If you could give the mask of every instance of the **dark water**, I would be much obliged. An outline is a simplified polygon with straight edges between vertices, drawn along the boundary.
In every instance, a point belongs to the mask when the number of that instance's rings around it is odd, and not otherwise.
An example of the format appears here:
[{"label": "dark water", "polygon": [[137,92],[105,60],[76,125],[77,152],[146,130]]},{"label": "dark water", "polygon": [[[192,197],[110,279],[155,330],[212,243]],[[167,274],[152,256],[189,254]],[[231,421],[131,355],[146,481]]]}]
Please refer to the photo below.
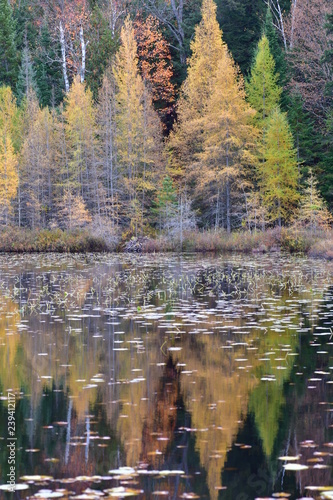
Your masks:
[{"label": "dark water", "polygon": [[15,395],[15,481],[24,489],[9,493],[0,487],[0,498],[123,498],[131,495],[138,498],[196,498],[236,500],[263,498],[333,498],[332,460],[333,446],[333,263],[288,256],[129,256],[94,256],[0,256],[0,476],[2,485],[7,485],[9,466],[8,392]]}]

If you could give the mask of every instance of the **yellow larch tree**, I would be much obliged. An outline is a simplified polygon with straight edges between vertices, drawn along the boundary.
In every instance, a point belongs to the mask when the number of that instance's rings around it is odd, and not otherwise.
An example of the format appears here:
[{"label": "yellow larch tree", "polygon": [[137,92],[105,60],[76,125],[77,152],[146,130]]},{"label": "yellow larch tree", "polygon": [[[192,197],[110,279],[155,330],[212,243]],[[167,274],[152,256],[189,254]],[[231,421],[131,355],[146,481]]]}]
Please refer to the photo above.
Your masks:
[{"label": "yellow larch tree", "polygon": [[26,109],[25,114],[27,119],[26,132],[20,154],[20,175],[21,191],[20,195],[21,207],[24,213],[23,223],[31,228],[42,227],[46,227],[52,217],[55,186],[56,182],[55,143],[54,139],[55,119],[54,115],[47,107],[40,109],[37,98],[32,92],[24,104]]},{"label": "yellow larch tree", "polygon": [[0,215],[2,223],[8,225],[10,221],[9,217],[12,212],[11,202],[16,197],[18,185],[18,175],[17,168],[18,164],[17,157],[13,144],[13,131],[15,118],[17,111],[15,100],[10,87],[1,87],[0,90]]},{"label": "yellow larch tree", "polygon": [[296,151],[294,147],[293,139],[287,119],[286,114],[281,112],[277,107],[271,114],[267,122],[267,130],[264,136],[263,146],[264,154],[264,162],[260,162],[258,166],[259,184],[262,195],[263,203],[267,210],[270,221],[274,224],[277,223],[281,228],[282,222],[289,223],[299,199],[298,186],[298,172]]},{"label": "yellow larch tree", "polygon": [[101,209],[101,193],[102,189],[99,168],[97,138],[96,111],[93,105],[93,99],[91,90],[86,88],[84,83],[80,82],[79,78],[75,78],[65,101],[65,108],[64,112],[66,144],[68,157],[67,167],[63,173],[63,192],[64,200],[72,200],[74,196],[80,196],[91,212],[100,215]]},{"label": "yellow larch tree", "polygon": [[215,206],[215,210],[210,211],[209,218],[214,214],[215,226],[219,228],[221,218],[223,217],[227,231],[231,233],[232,217],[235,213],[233,199],[238,200],[246,195],[249,187],[251,168],[255,163],[255,154],[256,132],[254,126],[250,123],[254,112],[246,102],[245,97],[244,83],[239,71],[227,49],[224,44],[222,57],[218,63],[216,75],[211,81],[211,93],[207,102],[205,114],[199,122],[203,131],[203,149],[199,156],[199,160],[195,171],[196,191],[200,193],[202,199],[211,206]]},{"label": "yellow larch tree", "polygon": [[121,45],[116,57],[113,69],[115,81],[116,131],[116,142],[118,163],[124,183],[125,189],[122,194],[124,205],[123,211],[125,219],[129,220],[131,231],[137,235],[138,231],[142,232],[144,223],[145,207],[148,195],[152,196],[156,188],[156,178],[158,174],[158,167],[161,163],[161,138],[162,134],[161,125],[156,112],[153,110],[151,96],[145,86],[139,73],[137,49],[132,22],[127,18],[121,31]]},{"label": "yellow larch tree", "polygon": [[170,147],[173,152],[173,161],[175,172],[181,173],[183,168],[187,169],[191,167],[196,158],[196,154],[201,151],[202,139],[200,118],[206,114],[206,106],[212,91],[213,81],[219,61],[223,58],[224,46],[222,39],[222,33],[216,17],[216,5],[213,0],[203,0],[201,11],[202,17],[201,21],[195,30],[195,35],[191,45],[192,54],[188,62],[188,74],[182,88],[177,110],[178,118],[178,123],[170,139]]}]

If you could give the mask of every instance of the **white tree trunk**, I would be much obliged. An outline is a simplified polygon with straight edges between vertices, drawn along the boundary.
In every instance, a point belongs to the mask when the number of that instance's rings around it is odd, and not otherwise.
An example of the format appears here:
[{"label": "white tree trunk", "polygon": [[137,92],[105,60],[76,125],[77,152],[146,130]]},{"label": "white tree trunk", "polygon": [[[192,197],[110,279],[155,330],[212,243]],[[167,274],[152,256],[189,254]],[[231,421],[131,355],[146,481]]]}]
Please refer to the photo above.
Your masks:
[{"label": "white tree trunk", "polygon": [[85,79],[86,61],[86,44],[84,38],[83,28],[81,25],[80,31],[80,35],[81,51],[82,55],[81,68],[80,75],[81,83],[83,83]]},{"label": "white tree trunk", "polygon": [[60,35],[60,41],[62,60],[62,69],[65,87],[65,92],[68,93],[69,91],[69,83],[67,71],[66,55],[66,51],[65,36],[63,26],[61,20],[59,25]]}]

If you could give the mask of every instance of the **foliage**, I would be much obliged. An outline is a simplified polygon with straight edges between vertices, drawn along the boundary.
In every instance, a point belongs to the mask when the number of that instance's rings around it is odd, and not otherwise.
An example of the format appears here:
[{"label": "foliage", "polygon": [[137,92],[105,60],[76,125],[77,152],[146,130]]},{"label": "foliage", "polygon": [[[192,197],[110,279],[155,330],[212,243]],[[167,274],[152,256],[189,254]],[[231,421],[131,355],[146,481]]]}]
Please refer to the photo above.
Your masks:
[{"label": "foliage", "polygon": [[251,71],[250,78],[246,86],[247,94],[249,103],[257,112],[255,116],[255,122],[260,129],[264,129],[266,119],[271,113],[275,109],[279,106],[282,89],[278,86],[278,77],[275,71],[275,62],[270,50],[268,38],[264,34],[259,42],[257,53]]},{"label": "foliage", "polygon": [[286,115],[277,109],[269,117],[267,124],[267,131],[264,137],[264,161],[258,164],[259,182],[263,198],[263,201],[269,212],[269,218],[272,223],[277,222],[281,228],[282,221],[289,222],[299,198],[297,190],[298,180],[298,174],[296,152],[293,146],[293,140]]},{"label": "foliage", "polygon": [[[332,9],[330,0],[270,0],[194,0],[152,0],[138,1],[53,0],[12,2],[0,0],[0,84],[8,84],[17,101],[11,97],[12,106],[2,134],[2,221],[22,227],[64,227],[76,211],[79,226],[92,219],[109,228],[114,235],[141,236],[168,225],[168,231],[181,234],[195,224],[207,229],[224,227],[228,231],[244,228],[255,232],[269,224],[289,225],[311,168],[318,180],[318,190],[332,209]],[[158,224],[156,218],[163,179],[169,178],[177,197],[172,214]],[[280,149],[277,140],[285,144]]]},{"label": "foliage", "polygon": [[2,87],[0,90],[0,219],[7,225],[9,221],[9,216],[11,213],[11,201],[16,195],[19,180],[17,173],[17,156],[14,150],[13,141],[13,126],[16,110],[15,100],[9,87]]},{"label": "foliage", "polygon": [[260,37],[265,11],[265,4],[264,0],[217,0],[217,17],[223,31],[225,40],[235,61],[240,67],[243,74],[247,75],[249,72],[254,52]]},{"label": "foliage", "polygon": [[14,19],[11,5],[8,0],[1,0],[0,3],[0,85],[8,85],[14,88],[17,80],[18,64],[18,56],[16,42],[16,24]]},{"label": "foliage", "polygon": [[299,211],[297,218],[297,222],[310,229],[311,232],[317,232],[319,228],[320,230],[329,229],[333,220],[325,202],[318,191],[318,180],[314,177],[312,169],[310,169],[308,178],[306,182],[306,186],[303,192],[300,204]]},{"label": "foliage", "polygon": [[140,72],[145,84],[149,89],[151,93],[153,102],[165,126],[170,125],[171,114],[173,113],[175,97],[175,88],[172,82],[173,72],[169,47],[160,30],[160,22],[150,14],[144,22],[139,17],[136,21],[134,26],[137,45],[137,50]]}]

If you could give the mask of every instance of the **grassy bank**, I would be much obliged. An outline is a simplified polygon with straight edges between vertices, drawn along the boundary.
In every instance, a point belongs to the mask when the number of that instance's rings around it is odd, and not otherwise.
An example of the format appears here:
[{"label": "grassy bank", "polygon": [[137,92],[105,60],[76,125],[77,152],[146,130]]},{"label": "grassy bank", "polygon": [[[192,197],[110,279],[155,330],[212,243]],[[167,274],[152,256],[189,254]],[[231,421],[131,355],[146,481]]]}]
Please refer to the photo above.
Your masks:
[{"label": "grassy bank", "polygon": [[182,243],[179,237],[169,237],[165,236],[134,238],[128,241],[119,242],[108,239],[104,236],[96,236],[86,231],[65,232],[59,229],[55,230],[33,230],[13,228],[7,228],[0,232],[0,252],[68,252],[73,253],[119,251],[126,251],[150,253],[159,252],[222,252],[267,253],[283,251],[287,251],[291,253],[302,252],[311,256],[324,258],[333,260],[333,232],[321,232],[313,233],[309,231],[296,231],[292,228],[279,230],[276,229],[253,233],[245,232],[236,232],[229,234],[223,231],[193,231],[184,233]]},{"label": "grassy bank", "polygon": [[53,230],[33,230],[13,228],[4,229],[0,234],[0,251],[3,252],[56,252],[65,253],[98,252],[111,250],[103,238],[93,236],[84,231],[66,232],[59,229]]}]

